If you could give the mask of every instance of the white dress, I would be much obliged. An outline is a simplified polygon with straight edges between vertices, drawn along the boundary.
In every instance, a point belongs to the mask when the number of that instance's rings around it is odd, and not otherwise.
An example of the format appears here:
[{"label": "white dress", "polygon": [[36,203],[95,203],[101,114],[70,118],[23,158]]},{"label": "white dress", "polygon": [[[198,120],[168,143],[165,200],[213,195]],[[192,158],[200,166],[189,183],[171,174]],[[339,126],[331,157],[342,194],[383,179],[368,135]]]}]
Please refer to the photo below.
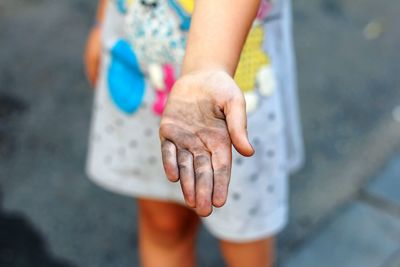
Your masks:
[{"label": "white dress", "polygon": [[[162,166],[158,132],[159,122],[169,91],[179,72],[190,22],[190,15],[193,10],[194,0],[114,0],[108,5],[102,36],[103,54],[99,79],[95,95],[87,167],[88,177],[99,185],[112,191],[130,196],[156,199],[184,203],[179,183],[171,183],[166,179]],[[247,103],[249,137],[256,151],[253,157],[245,158],[233,151],[232,177],[226,206],[215,209],[211,216],[203,219],[205,227],[218,238],[232,241],[243,242],[264,238],[275,234],[281,230],[287,222],[288,204],[287,175],[299,168],[303,160],[303,147],[299,122],[291,31],[290,1],[283,0],[275,2],[263,1],[259,13],[246,42],[235,77],[236,82],[244,92]]]}]

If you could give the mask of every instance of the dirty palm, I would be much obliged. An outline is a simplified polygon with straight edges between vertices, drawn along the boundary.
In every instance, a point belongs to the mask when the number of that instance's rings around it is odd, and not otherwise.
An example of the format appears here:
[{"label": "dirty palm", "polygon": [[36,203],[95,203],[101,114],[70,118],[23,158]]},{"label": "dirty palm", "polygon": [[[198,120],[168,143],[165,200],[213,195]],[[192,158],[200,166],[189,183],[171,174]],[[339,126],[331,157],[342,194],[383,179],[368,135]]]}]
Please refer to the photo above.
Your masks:
[{"label": "dirty palm", "polygon": [[169,180],[175,182],[179,180],[182,188],[186,203],[190,207],[195,208],[199,215],[206,216],[212,212],[212,206],[221,207],[226,201],[231,170],[232,153],[231,149],[232,143],[239,153],[246,156],[250,156],[255,152],[247,139],[245,101],[241,91],[230,76],[225,71],[211,72],[189,74],[177,82],[171,93],[161,120],[160,133],[163,163],[165,171]]}]

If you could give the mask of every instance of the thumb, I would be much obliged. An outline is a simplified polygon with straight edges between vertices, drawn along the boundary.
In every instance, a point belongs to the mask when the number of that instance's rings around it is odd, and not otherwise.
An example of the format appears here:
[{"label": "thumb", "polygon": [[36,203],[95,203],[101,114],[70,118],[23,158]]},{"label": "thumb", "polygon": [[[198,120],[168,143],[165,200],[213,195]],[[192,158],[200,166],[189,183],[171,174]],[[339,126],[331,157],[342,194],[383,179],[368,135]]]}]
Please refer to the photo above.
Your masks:
[{"label": "thumb", "polygon": [[244,156],[251,156],[254,154],[254,150],[248,139],[247,132],[247,122],[246,105],[245,100],[243,96],[237,98],[239,99],[228,102],[224,111],[229,134],[233,145],[238,152]]}]

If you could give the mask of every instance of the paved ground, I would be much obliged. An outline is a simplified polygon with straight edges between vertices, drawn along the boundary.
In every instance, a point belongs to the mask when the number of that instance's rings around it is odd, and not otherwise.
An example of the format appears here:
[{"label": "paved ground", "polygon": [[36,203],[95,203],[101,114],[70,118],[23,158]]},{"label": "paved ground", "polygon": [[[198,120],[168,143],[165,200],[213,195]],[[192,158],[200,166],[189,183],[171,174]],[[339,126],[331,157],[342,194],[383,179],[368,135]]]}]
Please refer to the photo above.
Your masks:
[{"label": "paved ground", "polygon": [[[300,94],[307,153],[306,167],[291,179],[291,221],[279,240],[280,266],[357,267],[400,267],[400,108],[400,90],[399,61],[400,34],[398,30],[400,2],[393,0],[303,0],[295,1],[295,33],[298,56]],[[87,181],[83,172],[91,101],[91,93],[82,75],[81,54],[85,35],[91,23],[95,1],[3,0],[0,4],[0,251],[0,266],[28,266],[113,267],[137,266],[135,205],[132,200],[103,191]],[[199,242],[200,266],[223,266],[215,241],[209,234],[203,231]]]},{"label": "paved ground", "polygon": [[346,266],[383,267],[400,266],[400,186],[400,152],[394,158],[387,163],[377,176],[364,185],[356,196],[326,219],[324,223],[306,240],[302,246],[292,252],[283,266],[288,267],[317,267],[321,266],[328,267]]}]

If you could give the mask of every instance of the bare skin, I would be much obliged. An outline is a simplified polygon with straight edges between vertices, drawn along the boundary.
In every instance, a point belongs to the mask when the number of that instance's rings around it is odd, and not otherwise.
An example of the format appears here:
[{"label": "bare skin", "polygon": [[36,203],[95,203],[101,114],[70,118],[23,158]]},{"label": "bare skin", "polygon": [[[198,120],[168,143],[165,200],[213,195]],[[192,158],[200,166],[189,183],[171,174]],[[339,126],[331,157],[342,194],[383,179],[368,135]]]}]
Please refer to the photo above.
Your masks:
[{"label": "bare skin", "polygon": [[101,56],[101,40],[100,42],[101,31],[100,27],[104,19],[105,14],[105,10],[109,0],[100,0],[99,5],[97,12],[96,19],[96,25],[92,29],[88,37],[86,44],[84,56],[84,63],[86,75],[89,82],[93,88],[96,84],[97,78],[99,73],[99,69]]},{"label": "bare skin", "polygon": [[274,236],[269,238],[263,239],[251,242],[242,243],[238,243],[225,241],[220,241],[220,247],[226,263],[230,267],[241,267],[245,266],[258,267],[273,267],[275,262],[274,241]]},{"label": "bare skin", "polygon": [[91,31],[87,40],[84,57],[86,75],[89,82],[92,87],[95,87],[98,75],[99,70],[101,53],[100,32],[100,28],[96,25]]},{"label": "bare skin", "polygon": [[199,222],[199,218],[195,212],[181,205],[173,203],[144,199],[139,199],[138,202],[139,213],[138,211],[139,227],[139,249],[142,267],[194,267],[196,262],[195,253],[195,244]]},{"label": "bare skin", "polygon": [[[258,0],[205,0],[196,2],[195,11],[193,15],[183,67],[182,75],[173,88],[161,121],[160,130],[160,135],[164,168],[169,181],[180,181],[183,193],[188,206],[194,208],[198,216],[208,216],[212,211],[212,206],[220,207],[226,202],[231,169],[231,150],[232,144],[238,152],[245,156],[251,156],[254,152],[247,138],[245,104],[244,97],[232,78],[236,68],[242,47],[259,4]],[[237,243],[220,240],[221,248],[226,262],[229,267],[243,266],[266,267],[273,266],[273,237],[253,242]]]},{"label": "bare skin", "polygon": [[181,78],[175,85],[170,96],[160,124],[160,136],[162,144],[162,153],[164,166],[168,179],[173,182],[180,181],[187,205],[195,209],[200,216],[208,216],[212,211],[212,206],[220,207],[226,202],[231,169],[231,146],[234,145],[237,151],[246,156],[252,155],[254,151],[247,138],[245,104],[243,94],[228,74],[221,70],[214,70],[188,74]]},{"label": "bare skin", "polygon": [[[139,215],[139,248],[141,259],[141,266],[146,267],[196,267],[195,246],[199,222],[199,218],[194,211],[181,205],[169,202],[160,201],[145,199],[138,199]],[[270,267],[274,266],[274,237],[243,243],[232,242],[224,240],[220,240],[220,248],[224,259],[228,267],[241,267],[245,266],[258,267]]]},{"label": "bare skin", "polygon": [[[165,135],[184,136],[185,143],[175,139],[161,138],[165,141],[163,149],[167,159],[175,153],[176,157],[171,166],[177,166],[179,161],[182,168],[177,172],[175,167],[171,168],[173,174],[169,178],[174,181],[179,177],[189,207],[201,206],[195,210],[205,217],[212,208],[211,201],[214,206],[221,206],[225,201],[230,174],[231,150],[231,143],[245,155],[254,153],[248,143],[245,129],[244,102],[241,93],[231,79],[240,50],[250,23],[234,24],[230,29],[203,16],[196,16],[201,19],[194,19],[192,25],[203,25],[202,19],[206,20],[213,28],[207,32],[217,32],[222,28],[227,35],[218,34],[225,38],[232,37],[232,32],[239,33],[235,40],[226,41],[216,38],[206,48],[200,38],[207,36],[200,31],[191,38],[190,54],[195,56],[187,57],[184,75],[190,79],[180,81],[175,87],[171,96],[181,109],[179,114],[171,109],[164,113],[166,125],[161,130],[166,131]],[[139,213],[139,250],[143,267],[195,267],[195,243],[199,218],[193,210],[174,203],[161,201],[138,199]],[[271,267],[273,260],[273,238],[241,244],[225,241],[220,241],[222,253],[228,267],[254,266]],[[101,56],[100,27],[108,0],[100,0],[97,22],[88,39],[85,54],[85,64],[87,76],[93,87],[97,80]],[[246,11],[242,6],[227,5],[226,0],[215,1],[203,0],[202,4],[217,4],[224,8],[225,21],[232,21],[228,14],[246,14],[246,12],[227,12],[227,7],[251,13],[252,0],[234,0],[246,6]],[[200,197],[198,205],[193,194],[197,189],[205,197],[203,203]],[[196,188],[195,169],[201,178],[200,188],[204,186],[204,191]],[[192,151],[201,152],[197,158],[197,165],[190,164],[194,160]],[[216,43],[224,43],[223,51],[211,47]],[[208,56],[198,51],[203,48],[216,54]],[[234,90],[219,91],[225,96],[214,95],[222,88],[230,88]],[[211,8],[206,13],[211,15],[219,8]],[[195,145],[183,146],[190,140],[194,140]],[[198,94],[187,88],[201,88]],[[214,164],[218,166],[219,174],[215,174]],[[219,155],[227,156],[218,161]],[[196,10],[208,10],[198,6]],[[181,148],[179,154],[174,148]],[[233,142],[236,134],[238,142]],[[192,101],[196,95],[198,101]],[[211,181],[210,168],[213,172]],[[170,140],[178,142],[178,146]],[[219,30],[215,25],[222,26]],[[212,189],[209,188],[212,181]]]},{"label": "bare skin", "polygon": [[160,133],[163,161],[166,174],[170,181],[180,181],[187,205],[195,210],[199,216],[207,216],[211,214],[213,206],[220,207],[224,204],[227,198],[231,167],[231,145],[243,156],[251,156],[254,151],[247,137],[245,103],[244,96],[232,78],[238,63],[242,48],[257,12],[260,0],[203,0],[195,2],[195,7],[191,22],[184,60],[182,66],[182,74],[171,91],[160,125]]}]

